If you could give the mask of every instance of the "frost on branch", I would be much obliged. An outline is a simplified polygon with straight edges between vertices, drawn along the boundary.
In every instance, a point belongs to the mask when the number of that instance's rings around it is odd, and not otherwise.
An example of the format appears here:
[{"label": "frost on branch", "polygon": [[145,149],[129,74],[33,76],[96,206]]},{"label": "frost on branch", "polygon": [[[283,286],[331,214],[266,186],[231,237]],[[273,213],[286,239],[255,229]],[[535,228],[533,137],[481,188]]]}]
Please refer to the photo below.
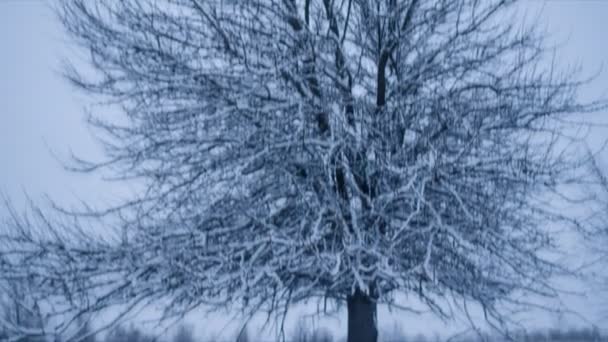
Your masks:
[{"label": "frost on branch", "polygon": [[138,196],[105,211],[89,210],[85,217],[120,219],[119,230],[124,232],[119,242],[104,242],[94,239],[30,234],[26,225],[1,237],[7,245],[22,252],[3,256],[2,273],[30,279],[43,287],[40,298],[67,298],[70,314],[92,313],[114,304],[126,309],[149,303],[167,303],[167,316],[179,316],[199,306],[241,306],[246,314],[263,311],[280,317],[290,305],[312,298],[345,300],[359,292],[376,303],[392,304],[396,293],[416,296],[440,317],[449,318],[469,302],[481,304],[490,322],[501,325],[506,317],[499,305],[525,305],[510,294],[557,295],[548,278],[564,270],[541,255],[557,246],[550,225],[576,222],[552,210],[542,199],[560,190],[581,163],[562,148],[570,143],[560,134],[565,116],[597,109],[600,103],[581,104],[576,101],[577,80],[545,67],[541,35],[507,20],[515,1],[503,0],[383,0],[249,0],[235,1],[169,0],[162,2],[147,0],[64,0],[58,12],[69,33],[90,53],[90,61],[98,74],[91,78],[68,68],[68,77],[78,88],[121,106],[125,118],[120,124],[98,116],[89,118],[104,143],[107,160],[95,164],[78,159],[77,170],[110,172],[119,179],[141,181],[146,187]]}]

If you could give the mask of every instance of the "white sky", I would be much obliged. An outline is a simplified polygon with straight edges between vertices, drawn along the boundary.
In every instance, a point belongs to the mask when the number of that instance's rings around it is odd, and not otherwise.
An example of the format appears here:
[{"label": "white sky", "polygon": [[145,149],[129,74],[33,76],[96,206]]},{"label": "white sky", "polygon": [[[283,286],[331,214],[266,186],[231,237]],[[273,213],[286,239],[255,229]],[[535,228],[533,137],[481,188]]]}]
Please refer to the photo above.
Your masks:
[{"label": "white sky", "polygon": [[[0,191],[21,201],[25,190],[36,200],[45,192],[62,203],[73,203],[79,198],[90,201],[109,201],[122,190],[95,177],[66,172],[51,152],[66,160],[71,149],[78,155],[90,157],[101,156],[100,152],[84,122],[84,97],[74,91],[60,75],[60,60],[65,57],[72,57],[74,52],[45,0],[0,0]],[[540,13],[540,20],[547,25],[553,41],[564,43],[558,55],[558,64],[580,63],[588,74],[595,72],[601,67],[608,68],[608,0],[524,0],[525,5],[530,7],[529,16],[533,19]],[[400,320],[404,322],[405,331],[411,333],[436,331],[446,329],[430,317],[416,318],[412,316],[403,316]],[[589,97],[608,94],[608,70],[605,70],[583,96]],[[573,303],[592,319],[598,319],[597,312],[608,302],[595,299],[585,302]],[[607,130],[597,132],[591,143],[608,136]],[[545,323],[558,324],[557,318],[546,316]],[[608,113],[599,113],[602,118]],[[379,319],[383,321],[383,312]],[[544,6],[542,12],[537,11]]]}]

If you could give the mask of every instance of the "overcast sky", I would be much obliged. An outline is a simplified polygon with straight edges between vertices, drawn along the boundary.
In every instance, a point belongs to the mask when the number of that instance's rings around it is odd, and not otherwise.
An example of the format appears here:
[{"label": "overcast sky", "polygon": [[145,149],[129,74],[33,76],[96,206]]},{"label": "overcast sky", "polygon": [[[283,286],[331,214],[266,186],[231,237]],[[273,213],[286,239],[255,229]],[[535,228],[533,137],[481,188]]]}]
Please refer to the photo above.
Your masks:
[{"label": "overcast sky", "polygon": [[[0,190],[21,202],[24,190],[35,198],[47,193],[60,202],[70,203],[79,198],[91,201],[109,201],[120,192],[118,187],[106,184],[94,176],[75,175],[64,170],[53,153],[61,159],[67,159],[71,149],[78,155],[89,157],[101,156],[100,152],[84,122],[85,98],[73,90],[60,76],[60,60],[65,57],[73,58],[74,50],[49,8],[48,3],[42,0],[0,0]],[[559,64],[580,63],[589,75],[603,66],[608,69],[608,0],[523,0],[530,9],[527,13],[533,18],[540,13],[540,20],[547,25],[552,41],[564,43],[558,55]],[[605,70],[583,96],[590,97],[608,94],[608,71]],[[593,319],[601,307],[606,304],[596,300],[582,304]],[[413,332],[428,332],[430,321],[427,316],[421,324],[407,324]],[[608,137],[608,131],[597,131],[592,144],[604,136]]]}]

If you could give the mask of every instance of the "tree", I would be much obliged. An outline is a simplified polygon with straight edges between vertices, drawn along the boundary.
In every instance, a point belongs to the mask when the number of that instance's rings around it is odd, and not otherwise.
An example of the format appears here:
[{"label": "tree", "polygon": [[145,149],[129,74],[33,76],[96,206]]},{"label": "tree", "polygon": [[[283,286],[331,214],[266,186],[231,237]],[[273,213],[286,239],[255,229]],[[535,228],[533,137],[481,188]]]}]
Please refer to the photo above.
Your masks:
[{"label": "tree", "polygon": [[[593,257],[588,263],[591,270],[592,277],[592,288],[597,297],[604,297],[608,290],[608,276],[604,271],[608,262],[608,250],[607,246],[608,226],[608,169],[606,163],[606,159],[599,152],[588,151],[592,161],[589,166],[592,176],[590,186],[585,190],[597,198],[597,205],[592,210],[593,215],[591,221],[593,226],[596,227],[593,238],[590,243],[585,246]],[[600,314],[603,320],[608,316],[608,312],[604,309]]]},{"label": "tree", "polygon": [[[565,270],[544,253],[558,248],[552,224],[565,223],[571,228],[580,228],[572,217],[557,212],[543,200],[558,193],[582,161],[571,154],[563,130],[569,127],[564,117],[598,109],[601,103],[579,103],[576,94],[581,83],[570,73],[561,74],[548,65],[541,33],[510,19],[516,0],[343,0],[167,0],[63,0],[58,11],[67,30],[88,53],[96,75],[85,75],[68,66],[68,77],[77,88],[121,107],[124,118],[118,121],[91,116],[108,158],[97,163],[78,159],[75,168],[83,172],[110,172],[116,179],[140,183],[145,188],[134,197],[111,208],[77,213],[80,223],[49,224],[50,235],[31,234],[28,227],[51,221],[42,213],[35,222],[14,218],[6,246],[27,246],[28,256],[46,265],[44,269],[28,269],[28,276],[46,287],[38,295],[70,298],[70,313],[95,312],[114,305],[128,309],[150,303],[167,303],[166,317],[179,317],[197,307],[240,306],[246,315],[263,311],[280,320],[290,306],[313,298],[347,304],[349,342],[377,341],[376,306],[381,303],[409,309],[394,300],[398,293],[417,297],[442,319],[455,316],[454,306],[468,316],[468,304],[481,306],[489,323],[500,328],[509,321],[507,307],[523,307],[525,295],[557,296],[549,278]],[[103,240],[81,232],[91,216],[117,228],[120,238]],[[4,261],[1,271],[12,275],[23,269],[23,257]]]},{"label": "tree", "polygon": [[[21,342],[41,342],[45,341],[44,336],[39,332],[43,327],[44,321],[38,306],[36,302],[34,302],[27,296],[28,284],[20,281],[8,281],[4,280],[0,285],[0,340],[5,341],[10,341],[15,340]],[[29,335],[24,338],[14,339],[20,331],[27,331]]]}]

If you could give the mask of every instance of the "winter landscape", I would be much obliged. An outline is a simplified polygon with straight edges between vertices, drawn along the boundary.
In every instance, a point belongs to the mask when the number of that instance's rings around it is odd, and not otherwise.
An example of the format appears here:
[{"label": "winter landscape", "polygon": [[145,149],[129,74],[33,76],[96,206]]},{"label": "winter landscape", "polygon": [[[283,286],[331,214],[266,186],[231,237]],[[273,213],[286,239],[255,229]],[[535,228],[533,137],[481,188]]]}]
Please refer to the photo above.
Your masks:
[{"label": "winter landscape", "polygon": [[0,341],[171,342],[237,342],[608,341],[608,136],[608,74],[602,69],[608,58],[604,35],[608,30],[608,1],[583,0],[0,0],[0,255]]}]

